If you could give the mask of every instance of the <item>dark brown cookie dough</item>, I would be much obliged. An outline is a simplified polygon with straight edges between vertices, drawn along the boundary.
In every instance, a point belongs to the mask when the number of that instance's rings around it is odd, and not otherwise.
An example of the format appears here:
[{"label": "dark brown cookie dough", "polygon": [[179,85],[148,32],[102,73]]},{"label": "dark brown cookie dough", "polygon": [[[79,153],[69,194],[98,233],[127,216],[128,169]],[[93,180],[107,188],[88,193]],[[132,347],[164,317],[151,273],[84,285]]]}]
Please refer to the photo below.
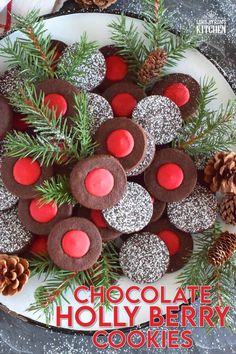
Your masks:
[{"label": "dark brown cookie dough", "polygon": [[[55,264],[59,267],[63,269],[76,272],[88,269],[92,267],[96,263],[98,259],[101,254],[102,248],[102,241],[101,236],[98,230],[94,224],[88,220],[84,218],[73,217],[62,221],[55,225],[49,235],[48,242],[48,249],[49,255]],[[88,248],[87,253],[79,257],[75,257],[76,249],[79,245],[80,239],[79,237],[72,240],[71,244],[74,248],[74,251],[66,249],[71,246],[67,244],[70,242],[69,238],[65,247],[64,244],[64,240],[68,235],[69,231],[75,231],[82,232],[85,238],[88,242]],[[73,251],[73,256],[69,255],[69,251]]]},{"label": "dark brown cookie dough", "polygon": [[145,184],[151,195],[160,200],[166,202],[171,202],[183,200],[185,198],[193,191],[197,181],[197,172],[196,167],[190,157],[185,153],[176,149],[168,148],[157,151],[153,162],[149,168],[145,172]]},{"label": "dark brown cookie dough", "polygon": [[[35,187],[41,184],[46,180],[50,178],[53,174],[53,167],[49,166],[50,167],[41,166],[37,162],[38,174],[38,179],[36,176],[35,182],[27,185],[19,183],[15,178],[14,173],[17,163],[28,160],[27,166],[31,166],[30,158],[21,159],[10,157],[4,157],[2,163],[1,170],[1,174],[3,182],[7,189],[14,195],[18,197],[23,199],[27,199],[34,198],[36,195]],[[29,172],[28,176],[30,177],[30,172],[28,168],[19,166],[17,169],[19,172],[19,169],[24,168],[24,176],[18,176],[18,178],[22,178],[27,177],[27,172]],[[34,166],[34,164],[36,163],[32,162]]]},{"label": "dark brown cookie dough", "polygon": [[71,191],[76,200],[83,206],[90,209],[96,209],[100,210],[114,206],[122,197],[125,193],[127,180],[125,172],[118,160],[111,156],[107,155],[96,155],[78,162],[73,169],[70,176],[70,181]]},{"label": "dark brown cookie dough", "polygon": [[153,215],[151,220],[151,224],[152,223],[160,219],[165,211],[166,209],[166,202],[160,201],[156,199],[154,199],[153,208]]},{"label": "dark brown cookie dough", "polygon": [[158,236],[165,242],[169,251],[170,255],[170,263],[167,272],[174,272],[182,268],[188,261],[192,253],[193,249],[193,240],[191,234],[179,230],[166,219],[161,219],[157,221],[148,225],[143,231],[149,232]]},{"label": "dark brown cookie dough", "polygon": [[[19,218],[26,229],[37,235],[48,235],[55,224],[62,220],[71,216],[72,214],[72,205],[65,204],[59,207],[52,208],[52,203],[47,204],[46,207],[48,206],[50,210],[49,211],[45,210],[45,205],[41,206],[39,201],[36,199],[24,199],[26,200],[20,199],[18,207],[18,212]],[[34,206],[35,209],[35,203],[38,210],[34,211],[34,215],[37,214],[37,220],[32,215],[31,211]],[[42,211],[42,215],[40,215],[40,208]]]},{"label": "dark brown cookie dough", "polygon": [[76,205],[76,206],[73,211],[73,216],[79,217],[83,217],[93,222],[98,229],[101,235],[102,239],[103,242],[107,242],[111,240],[117,239],[121,234],[119,231],[114,230],[109,227],[104,218],[100,210],[93,209],[89,209]]},{"label": "dark brown cookie dough", "polygon": [[12,129],[13,123],[13,111],[7,99],[0,95],[0,117],[1,115],[0,124],[0,139],[3,139],[8,131]]},{"label": "dark brown cookie dough", "polygon": [[[152,91],[152,95],[160,95],[169,97],[167,89],[172,87],[172,91],[179,91],[184,90],[184,92],[176,93],[181,96],[179,98],[178,96],[179,102],[182,101],[183,105],[179,106],[183,119],[186,120],[197,110],[200,93],[200,86],[198,82],[192,77],[186,74],[178,73],[170,74],[165,76],[159,81],[155,85]],[[182,96],[185,92],[188,95],[189,99],[184,101]],[[177,104],[178,106],[178,102],[174,102]],[[183,102],[188,101],[185,103]]]},{"label": "dark brown cookie dough", "polygon": [[[98,143],[97,154],[109,154],[117,158],[127,173],[140,164],[143,160],[145,156],[147,147],[147,138],[145,132],[141,126],[129,119],[125,118],[115,118],[107,121],[102,124],[96,132],[95,139]],[[131,148],[131,143],[133,145]]]},{"label": "dark brown cookie dough", "polygon": [[60,79],[50,79],[42,81],[38,84],[36,88],[38,93],[43,90],[45,97],[51,94],[55,94],[63,96],[67,104],[67,109],[64,115],[66,117],[72,117],[76,115],[77,113],[75,109],[75,104],[74,95],[80,93],[80,90],[68,82]]}]

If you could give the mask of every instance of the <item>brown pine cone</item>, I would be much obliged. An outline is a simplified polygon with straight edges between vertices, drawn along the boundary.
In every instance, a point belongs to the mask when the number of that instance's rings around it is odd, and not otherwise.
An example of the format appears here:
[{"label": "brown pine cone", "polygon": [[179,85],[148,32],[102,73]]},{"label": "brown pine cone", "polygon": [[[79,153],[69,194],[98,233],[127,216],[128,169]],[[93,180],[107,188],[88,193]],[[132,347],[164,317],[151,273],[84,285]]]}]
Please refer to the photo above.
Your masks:
[{"label": "brown pine cone", "polygon": [[210,188],[213,192],[232,193],[236,194],[236,153],[232,152],[228,153],[229,152],[217,152],[213,158],[209,160],[204,170],[204,181],[209,184]]},{"label": "brown pine cone", "polygon": [[75,2],[76,2],[82,6],[86,8],[94,6],[96,6],[102,9],[106,9],[107,8],[113,4],[116,3],[117,0],[75,0]]},{"label": "brown pine cone", "polygon": [[224,197],[220,203],[219,207],[222,220],[226,222],[227,224],[236,225],[236,195],[228,195]]},{"label": "brown pine cone", "polygon": [[141,83],[146,84],[152,80],[153,78],[157,78],[159,75],[161,70],[165,64],[167,60],[167,55],[165,51],[161,48],[159,48],[154,51],[150,53],[143,64],[138,73],[138,79]]},{"label": "brown pine cone", "polygon": [[0,294],[6,296],[10,296],[14,295],[22,290],[23,286],[27,283],[30,273],[29,268],[29,264],[27,260],[13,255],[0,254]]},{"label": "brown pine cone", "polygon": [[209,249],[208,254],[208,260],[210,264],[217,267],[221,266],[227,261],[231,258],[236,250],[236,234],[233,234],[226,231],[222,233]]}]

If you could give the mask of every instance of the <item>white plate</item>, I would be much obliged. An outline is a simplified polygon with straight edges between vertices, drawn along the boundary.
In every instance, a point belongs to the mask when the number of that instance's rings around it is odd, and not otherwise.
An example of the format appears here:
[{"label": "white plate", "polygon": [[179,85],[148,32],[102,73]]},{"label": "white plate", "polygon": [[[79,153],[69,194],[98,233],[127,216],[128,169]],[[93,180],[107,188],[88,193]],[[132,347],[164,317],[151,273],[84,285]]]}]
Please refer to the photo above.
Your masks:
[{"label": "white plate", "polygon": [[[116,19],[118,15],[91,13],[83,14],[75,14],[52,18],[46,21],[47,28],[54,38],[61,40],[68,44],[72,43],[79,40],[82,33],[86,32],[89,39],[98,41],[101,46],[111,44],[109,30],[107,26],[111,21]],[[211,62],[207,59],[197,50],[187,50],[185,59],[181,60],[172,72],[180,72],[192,75],[198,81],[205,76],[214,77],[218,90],[218,94],[217,99],[214,103],[214,109],[222,103],[224,104],[230,99],[235,97],[231,88],[223,76]],[[35,289],[42,284],[39,280],[32,277],[22,292],[12,298],[0,296],[0,302],[10,310],[29,319],[38,321],[44,325],[44,317],[38,318],[38,314],[34,314],[25,310],[34,300],[33,294]],[[161,285],[166,287],[166,293],[169,298],[173,298],[177,288],[176,280],[178,275],[182,270],[174,273],[165,275],[164,277],[154,284],[159,289]],[[140,303],[141,309],[136,317],[135,325],[139,325],[149,321],[148,314],[148,305]],[[125,277],[121,277],[119,284],[124,290],[134,284]],[[75,309],[79,306],[68,291],[68,300]],[[142,33],[142,21],[135,19],[129,19],[129,21],[134,21]],[[5,71],[7,65],[0,57],[0,71]],[[128,318],[123,311],[120,311],[120,320],[127,322]],[[85,330],[81,328],[73,321],[73,326],[69,329],[78,330]],[[112,320],[112,312],[106,313],[106,320]],[[99,329],[98,323],[88,329],[90,331]],[[165,313],[165,305],[158,303],[156,304],[162,308],[163,313]],[[124,302],[118,305],[122,307],[125,305],[131,306]],[[63,305],[65,311],[68,305],[65,301]],[[55,320],[49,324],[55,327]],[[16,37],[17,33],[11,35],[12,39]],[[65,328],[68,328],[64,322]]]}]

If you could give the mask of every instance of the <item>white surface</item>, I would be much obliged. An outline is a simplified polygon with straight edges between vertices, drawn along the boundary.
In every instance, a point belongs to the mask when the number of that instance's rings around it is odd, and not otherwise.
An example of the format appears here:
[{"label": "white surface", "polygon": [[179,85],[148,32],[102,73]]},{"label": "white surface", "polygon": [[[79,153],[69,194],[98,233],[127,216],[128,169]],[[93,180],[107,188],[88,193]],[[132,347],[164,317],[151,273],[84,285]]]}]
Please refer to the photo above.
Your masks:
[{"label": "white surface", "polygon": [[[61,40],[69,44],[79,40],[80,36],[83,32],[87,32],[89,39],[98,41],[101,46],[112,43],[109,39],[109,32],[107,25],[118,16],[114,15],[104,14],[93,14],[74,14],[48,20],[46,22],[48,30],[52,33],[53,38]],[[186,58],[180,62],[173,72],[180,72],[192,75],[198,81],[205,76],[214,77],[218,90],[218,95],[217,99],[214,103],[214,108],[230,99],[234,98],[233,91],[222,75],[218,71],[215,66],[196,50],[191,50],[186,52]],[[33,277],[26,286],[23,292],[12,298],[4,297],[0,296],[0,301],[11,310],[30,318],[36,320],[43,322],[44,318],[38,318],[38,314],[34,316],[32,313],[26,312],[26,308],[34,301],[33,295],[35,288],[40,285],[40,281]],[[178,275],[181,271],[166,275],[153,285],[157,287],[166,286],[166,292],[169,298],[173,298],[177,288],[176,279]],[[140,303],[141,309],[136,317],[136,325],[140,324],[149,320],[149,312],[146,304]],[[119,284],[124,290],[134,284],[126,278],[122,277]],[[68,291],[68,300],[75,309],[78,308],[78,305]],[[6,65],[0,57],[0,68],[2,72],[6,69]],[[120,310],[120,320],[127,321],[124,311]],[[142,30],[142,22],[139,20],[134,20],[141,32]],[[106,313],[106,319],[112,321],[112,312]],[[97,330],[99,325],[95,325],[87,330]],[[74,321],[73,329],[81,329]],[[157,303],[162,309],[165,313],[165,305]],[[127,303],[121,303],[119,306],[130,305]],[[64,302],[66,312],[68,304]],[[50,324],[55,326],[55,321]]]}]

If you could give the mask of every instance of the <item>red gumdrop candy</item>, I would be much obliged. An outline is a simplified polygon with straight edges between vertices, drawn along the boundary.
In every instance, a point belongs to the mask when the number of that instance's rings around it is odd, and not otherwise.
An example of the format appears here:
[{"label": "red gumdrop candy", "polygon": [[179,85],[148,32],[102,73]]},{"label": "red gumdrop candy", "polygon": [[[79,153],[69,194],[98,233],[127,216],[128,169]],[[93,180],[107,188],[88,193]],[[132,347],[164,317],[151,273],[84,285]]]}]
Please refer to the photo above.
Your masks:
[{"label": "red gumdrop candy", "polygon": [[117,129],[119,130],[114,130],[107,138],[106,142],[108,151],[114,156],[118,158],[126,157],[127,156],[133,151],[134,145],[134,139],[132,135],[128,130],[122,129]]},{"label": "red gumdrop candy", "polygon": [[33,242],[30,248],[30,251],[37,254],[42,254],[46,253],[48,248],[47,247],[47,237],[45,236],[37,236]]},{"label": "red gumdrop candy", "polygon": [[97,227],[102,228],[107,228],[107,224],[100,210],[98,210],[92,209],[90,215],[91,219]]},{"label": "red gumdrop candy", "polygon": [[112,174],[109,170],[102,168],[96,168],[91,171],[88,174],[85,179],[85,186],[87,191],[94,196],[99,197],[103,197],[108,195],[112,190],[114,186],[114,178]]},{"label": "red gumdrop candy", "polygon": [[44,100],[44,104],[49,106],[47,107],[52,110],[52,109],[56,111],[56,116],[57,118],[61,115],[64,116],[67,110],[67,102],[63,96],[55,93],[53,93],[45,96]]},{"label": "red gumdrop candy", "polygon": [[172,163],[166,163],[168,164],[163,164],[158,170],[156,176],[157,181],[161,187],[167,190],[174,190],[178,188],[182,183],[184,178],[184,174],[182,169],[179,165]]},{"label": "red gumdrop candy", "polygon": [[29,157],[28,157],[17,160],[13,167],[13,176],[16,182],[22,185],[27,186],[31,185],[37,182],[41,175],[41,168],[38,162]]},{"label": "red gumdrop candy", "polygon": [[180,240],[178,234],[170,230],[163,230],[158,233],[158,235],[165,243],[169,251],[170,255],[171,256],[172,256],[178,253],[180,248]]},{"label": "red gumdrop candy", "polygon": [[190,95],[188,87],[181,83],[174,83],[167,87],[164,92],[164,96],[168,97],[170,99],[179,107],[183,106],[184,105],[189,101],[190,97]]},{"label": "red gumdrop candy", "polygon": [[113,112],[116,117],[128,117],[128,118],[132,116],[133,111],[137,104],[137,99],[136,101],[135,97],[128,93],[121,93],[114,96],[111,102],[111,107],[112,105]]},{"label": "red gumdrop candy", "polygon": [[30,209],[30,214],[33,219],[34,220],[40,223],[45,223],[49,222],[54,219],[54,218],[57,214],[58,210],[57,204],[53,202],[52,202],[45,204],[42,205],[41,201],[40,200],[36,198],[31,201],[29,211]]},{"label": "red gumdrop candy", "polygon": [[106,75],[106,79],[110,80],[111,81],[119,81],[124,79],[128,72],[128,66],[126,62],[125,62],[123,58],[117,55],[111,55],[113,56],[109,56],[105,59],[106,61],[106,70],[107,68]]},{"label": "red gumdrop candy", "polygon": [[62,242],[62,246],[63,250],[69,257],[76,258],[80,258],[84,256],[88,251],[90,246],[90,240],[88,235],[84,231],[76,230],[71,230],[66,233],[63,237]]}]

